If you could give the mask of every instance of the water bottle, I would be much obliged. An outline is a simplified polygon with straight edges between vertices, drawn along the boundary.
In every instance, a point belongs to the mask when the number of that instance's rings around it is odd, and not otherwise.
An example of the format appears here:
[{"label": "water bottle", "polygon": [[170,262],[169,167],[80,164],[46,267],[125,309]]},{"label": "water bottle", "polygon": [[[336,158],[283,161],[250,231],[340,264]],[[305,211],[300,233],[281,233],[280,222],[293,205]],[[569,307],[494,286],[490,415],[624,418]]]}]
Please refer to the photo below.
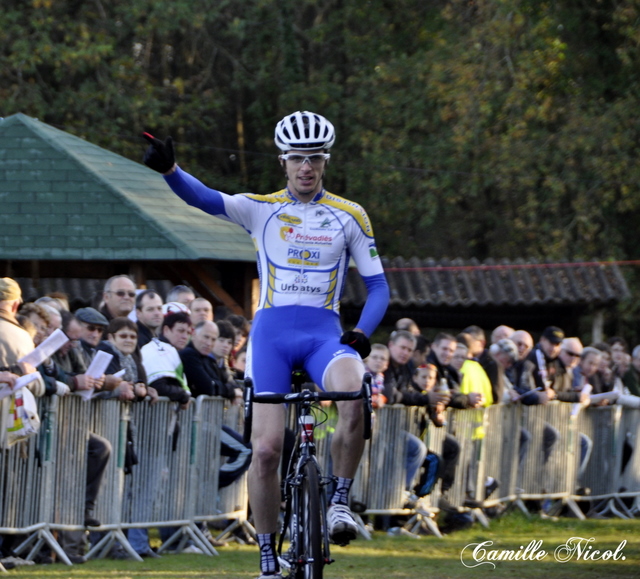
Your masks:
[{"label": "water bottle", "polygon": [[447,380],[444,376],[440,381],[439,383],[434,390],[434,391],[439,392],[449,392],[449,388],[448,385]]}]

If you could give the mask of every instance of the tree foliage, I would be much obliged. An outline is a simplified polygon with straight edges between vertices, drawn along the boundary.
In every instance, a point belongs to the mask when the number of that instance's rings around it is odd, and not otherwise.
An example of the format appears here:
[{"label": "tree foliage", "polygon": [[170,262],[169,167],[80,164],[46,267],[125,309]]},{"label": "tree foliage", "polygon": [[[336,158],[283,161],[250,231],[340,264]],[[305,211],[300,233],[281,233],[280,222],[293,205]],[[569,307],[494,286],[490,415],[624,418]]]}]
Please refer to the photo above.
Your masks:
[{"label": "tree foliage", "polygon": [[338,139],[327,178],[328,188],[364,204],[373,219],[380,252],[386,255],[558,259],[637,257],[631,233],[640,221],[638,144],[640,140],[640,0],[364,0],[246,0],[242,2],[199,0],[4,0],[0,8],[0,115],[24,112],[138,161],[145,145],[137,136],[144,130],[175,137],[180,163],[208,183],[223,190],[269,192],[283,186],[272,140],[274,122],[290,111],[307,109],[321,112],[336,124]]}]

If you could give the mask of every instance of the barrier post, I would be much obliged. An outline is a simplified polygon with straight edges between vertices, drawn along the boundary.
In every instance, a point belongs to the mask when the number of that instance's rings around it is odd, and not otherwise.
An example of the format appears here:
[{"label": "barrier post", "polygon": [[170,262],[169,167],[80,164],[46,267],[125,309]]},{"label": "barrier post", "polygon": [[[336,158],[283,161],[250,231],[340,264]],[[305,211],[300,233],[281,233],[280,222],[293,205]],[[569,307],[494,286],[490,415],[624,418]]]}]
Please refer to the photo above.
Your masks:
[{"label": "barrier post", "polygon": [[[224,399],[218,397],[200,396],[196,399],[196,407],[194,411],[192,437],[193,441],[191,449],[190,470],[191,474],[190,483],[190,492],[193,498],[194,510],[193,517],[195,521],[205,521],[213,520],[217,514],[217,501],[219,493],[219,474],[221,462],[220,445],[221,426],[223,421]],[[213,554],[217,552],[198,528],[202,540]]]},{"label": "barrier post", "polygon": [[571,497],[576,484],[579,455],[577,451],[578,443],[577,420],[581,405],[554,401],[545,405],[527,406],[523,407],[522,426],[531,436],[529,447],[518,482],[521,491],[516,503],[523,512],[529,514],[522,500],[531,499],[544,500],[548,499],[558,501],[556,507],[551,512],[566,504],[578,518],[584,520],[585,516]]},{"label": "barrier post", "polygon": [[[248,520],[248,500],[247,473],[245,473],[232,484],[219,490],[216,512],[214,516],[207,518],[211,521],[231,521],[215,538],[220,541],[228,539],[232,539],[239,542],[243,542],[234,532],[238,529],[242,529],[252,540],[257,541],[257,534],[255,529]],[[226,403],[223,410],[222,424],[242,434],[244,427],[243,405],[230,405]],[[219,468],[222,464],[222,458],[220,458]]]},{"label": "barrier post", "polygon": [[[370,440],[366,440],[359,465],[351,487],[350,498],[352,513],[357,524],[359,533],[367,540],[371,541],[372,537],[360,514],[365,511],[368,499],[369,468],[370,454]],[[323,473],[328,477],[333,477],[331,453],[331,444],[334,430],[337,423],[337,410],[333,403],[329,408],[324,408],[318,411],[320,415],[327,414],[326,420],[320,419],[320,423],[316,426],[314,437],[316,448],[316,456]],[[372,428],[375,428],[375,413],[373,417]],[[292,428],[297,429],[298,425],[292,425]]]},{"label": "barrier post", "polygon": [[51,453],[53,426],[58,407],[58,397],[49,398],[38,400],[39,414],[41,418],[41,425],[39,434],[0,452],[0,528],[1,534],[28,534],[27,538],[13,550],[19,555],[29,549],[26,560],[32,560],[46,543],[66,565],[72,564],[48,528],[54,472]]},{"label": "barrier post", "polygon": [[[640,410],[616,405],[606,407],[590,408],[584,413],[586,426],[594,429],[594,446],[585,482],[592,490],[591,496],[585,498],[594,500],[599,499],[588,513],[589,517],[601,518],[610,515],[622,518],[633,518],[640,487],[637,470],[640,466],[636,446],[640,429]],[[634,505],[629,508],[622,499],[634,497]],[[578,501],[584,497],[575,497]],[[607,476],[601,477],[604,472]]]},{"label": "barrier post", "polygon": [[513,501],[517,499],[516,487],[517,483],[519,454],[521,433],[522,409],[519,404],[499,404],[488,407],[485,411],[487,422],[486,435],[484,441],[484,459],[486,475],[494,477],[499,483],[493,498],[483,500],[483,505],[489,507],[501,503]]},{"label": "barrier post", "polygon": [[[443,538],[435,517],[439,510],[438,503],[441,495],[437,480],[428,496],[419,498],[413,515],[403,527],[406,530],[416,536],[421,528],[439,538]],[[435,426],[428,417],[424,416],[425,426],[422,437],[428,451],[437,454],[442,461],[442,449],[447,430],[444,426],[440,427]]]},{"label": "barrier post", "polygon": [[136,426],[138,437],[138,452],[139,462],[128,479],[123,503],[122,526],[126,528],[178,527],[177,531],[161,545],[160,553],[177,542],[177,551],[183,550],[189,538],[208,555],[212,553],[207,541],[203,540],[193,520],[193,506],[190,492],[190,468],[194,404],[190,404],[186,410],[181,410],[178,404],[162,396],[155,405],[135,404],[132,408],[131,419]]},{"label": "barrier post", "polygon": [[[411,516],[415,514],[415,508],[407,506],[406,475],[407,434],[421,436],[419,419],[422,408],[398,405],[388,405],[376,410],[368,456],[368,483],[366,491],[366,515],[402,515]],[[400,532],[414,536],[410,531],[403,527]]]},{"label": "barrier post", "polygon": [[[483,455],[484,438],[487,428],[486,408],[476,409],[450,409],[448,413],[448,433],[455,438],[460,446],[459,464],[454,481],[449,493],[452,504],[465,508],[465,504],[470,500],[481,502],[483,497],[484,487],[485,477]],[[484,527],[488,528],[489,524],[487,518],[479,507],[469,507],[473,515]]]},{"label": "barrier post", "polygon": [[108,555],[115,541],[119,542],[123,549],[136,561],[142,561],[142,559],[131,546],[122,529],[122,507],[124,488],[124,467],[127,439],[127,429],[130,419],[130,404],[121,402],[115,399],[93,399],[91,406],[91,431],[109,441],[112,447],[112,455],[107,465],[96,505],[96,516],[102,523],[101,527],[91,530],[106,531],[105,536],[89,550],[86,556],[87,560],[94,557],[102,558]]}]

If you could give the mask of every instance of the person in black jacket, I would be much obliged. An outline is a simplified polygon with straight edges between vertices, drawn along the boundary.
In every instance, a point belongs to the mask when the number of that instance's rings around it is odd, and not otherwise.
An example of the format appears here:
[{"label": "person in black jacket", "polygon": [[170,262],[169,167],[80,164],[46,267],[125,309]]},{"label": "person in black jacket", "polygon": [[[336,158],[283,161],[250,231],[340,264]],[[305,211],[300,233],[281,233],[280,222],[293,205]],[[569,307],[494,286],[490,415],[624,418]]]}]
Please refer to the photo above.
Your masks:
[{"label": "person in black jacket", "polygon": [[154,290],[145,290],[137,295],[136,300],[136,313],[138,332],[138,347],[141,348],[150,342],[154,337],[158,337],[164,317],[163,310],[163,302],[161,296],[157,294]]},{"label": "person in black jacket", "polygon": [[213,349],[219,335],[218,325],[211,321],[202,321],[195,326],[191,341],[180,353],[186,377],[192,396],[196,397],[200,395],[219,396],[232,400],[236,397],[235,384],[227,375],[224,368],[221,368],[212,354]]}]

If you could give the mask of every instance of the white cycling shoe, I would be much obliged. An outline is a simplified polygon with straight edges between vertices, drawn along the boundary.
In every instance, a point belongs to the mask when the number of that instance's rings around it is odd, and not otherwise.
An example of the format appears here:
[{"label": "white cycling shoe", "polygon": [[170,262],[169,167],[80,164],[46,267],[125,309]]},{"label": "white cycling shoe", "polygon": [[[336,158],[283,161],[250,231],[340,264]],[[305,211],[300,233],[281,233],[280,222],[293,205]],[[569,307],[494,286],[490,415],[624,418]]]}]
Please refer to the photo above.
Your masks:
[{"label": "white cycling shoe", "polygon": [[329,537],[332,542],[341,546],[345,546],[351,541],[356,539],[358,532],[358,527],[356,522],[349,507],[345,505],[331,505],[327,511],[327,525]]}]

